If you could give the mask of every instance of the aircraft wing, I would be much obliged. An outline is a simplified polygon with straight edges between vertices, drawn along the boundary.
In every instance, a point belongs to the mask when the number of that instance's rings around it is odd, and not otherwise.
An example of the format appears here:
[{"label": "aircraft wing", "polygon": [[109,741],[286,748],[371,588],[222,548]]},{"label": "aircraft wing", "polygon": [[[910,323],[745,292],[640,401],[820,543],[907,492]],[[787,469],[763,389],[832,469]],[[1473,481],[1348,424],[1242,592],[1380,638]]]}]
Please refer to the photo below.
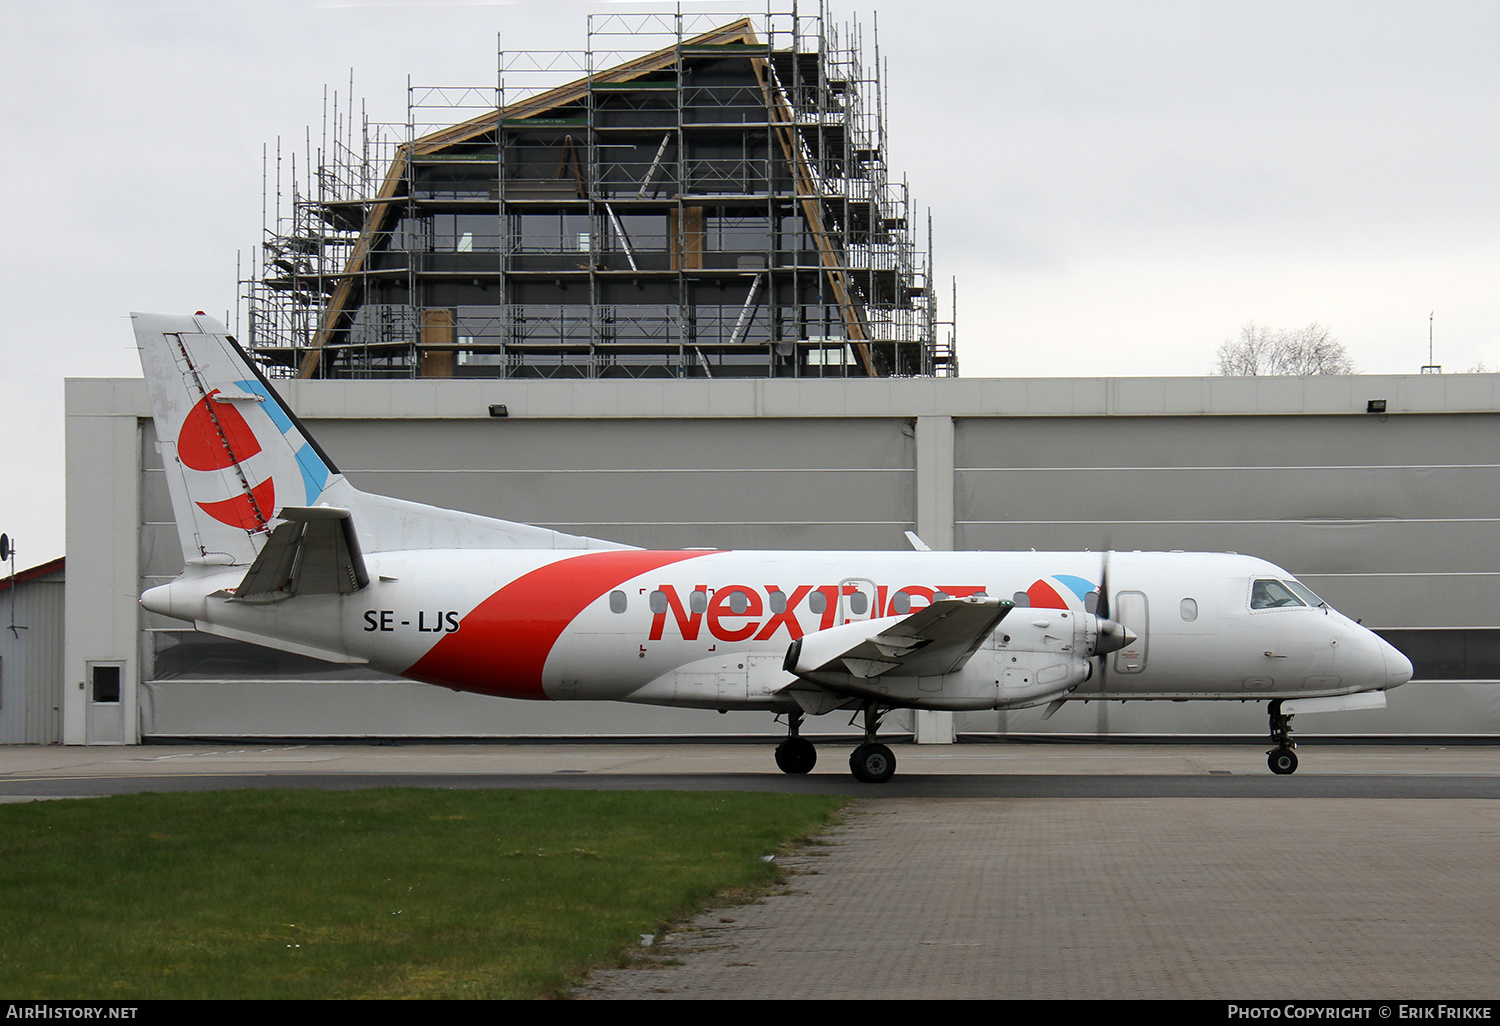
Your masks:
[{"label": "aircraft wing", "polygon": [[367,586],[369,579],[349,510],[318,506],[283,508],[278,515],[282,522],[274,530],[235,591],[235,599],[261,599],[320,594],[350,594]]},{"label": "aircraft wing", "polygon": [[896,676],[924,676],[949,674],[962,668],[1014,606],[1007,600],[974,597],[941,599],[907,616],[853,623],[808,635],[794,644],[788,654],[785,669],[816,681],[819,674],[848,674],[867,679],[889,674]]}]

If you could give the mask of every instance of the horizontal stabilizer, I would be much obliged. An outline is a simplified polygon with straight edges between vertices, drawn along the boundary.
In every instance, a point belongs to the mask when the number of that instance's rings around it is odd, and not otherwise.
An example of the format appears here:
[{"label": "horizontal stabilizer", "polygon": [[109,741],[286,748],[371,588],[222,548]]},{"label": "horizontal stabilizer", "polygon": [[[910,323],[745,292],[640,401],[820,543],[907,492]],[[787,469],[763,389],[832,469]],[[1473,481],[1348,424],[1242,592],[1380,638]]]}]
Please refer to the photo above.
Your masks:
[{"label": "horizontal stabilizer", "polygon": [[235,592],[237,600],[271,600],[299,595],[351,594],[367,587],[369,579],[349,510],[329,507],[285,507],[278,513],[282,522],[277,526]]}]

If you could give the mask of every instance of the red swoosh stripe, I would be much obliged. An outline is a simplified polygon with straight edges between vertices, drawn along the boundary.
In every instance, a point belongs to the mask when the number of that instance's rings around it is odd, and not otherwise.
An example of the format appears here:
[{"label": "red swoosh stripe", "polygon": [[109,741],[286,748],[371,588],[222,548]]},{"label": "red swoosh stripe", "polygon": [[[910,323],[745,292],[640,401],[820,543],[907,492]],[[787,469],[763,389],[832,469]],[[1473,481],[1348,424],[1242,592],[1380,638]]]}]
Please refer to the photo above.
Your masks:
[{"label": "red swoosh stripe", "polygon": [[444,636],[402,676],[466,691],[516,698],[545,699],[541,675],[547,658],[560,635],[587,606],[620,583],[657,568],[708,553],[703,552],[614,550],[583,554],[543,566],[514,580],[486,599],[462,619],[460,630]]}]

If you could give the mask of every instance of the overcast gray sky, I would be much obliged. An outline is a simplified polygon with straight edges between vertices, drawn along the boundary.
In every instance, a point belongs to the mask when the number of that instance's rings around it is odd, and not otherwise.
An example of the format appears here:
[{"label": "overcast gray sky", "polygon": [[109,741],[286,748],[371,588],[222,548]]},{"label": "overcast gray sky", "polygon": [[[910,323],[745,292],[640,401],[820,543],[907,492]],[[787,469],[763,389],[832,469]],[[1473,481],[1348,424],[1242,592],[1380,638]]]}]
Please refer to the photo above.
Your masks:
[{"label": "overcast gray sky", "polygon": [[[861,20],[871,48],[877,19],[887,92],[890,166],[933,217],[938,281],[958,276],[960,361],[964,376],[1207,374],[1216,347],[1249,320],[1285,328],[1321,321],[1368,373],[1414,372],[1427,361],[1428,312],[1436,311],[1436,358],[1449,372],[1500,364],[1500,4],[1489,2],[1276,2],[959,2],[888,0],[875,7],[836,3],[831,21]],[[506,49],[583,49],[589,12],[673,9],[645,3],[248,0],[155,3],[4,0],[1,107],[8,145],[0,170],[9,204],[0,263],[0,409],[4,427],[0,527],[18,538],[23,566],[63,554],[63,377],[139,375],[126,311],[233,310],[237,251],[249,252],[261,230],[263,144],[301,147],[307,125],[320,134],[325,84],[345,94],[350,76],[373,121],[405,121],[408,74],[416,84],[494,85],[497,31]],[[753,5],[731,2],[682,5],[730,16]]]}]

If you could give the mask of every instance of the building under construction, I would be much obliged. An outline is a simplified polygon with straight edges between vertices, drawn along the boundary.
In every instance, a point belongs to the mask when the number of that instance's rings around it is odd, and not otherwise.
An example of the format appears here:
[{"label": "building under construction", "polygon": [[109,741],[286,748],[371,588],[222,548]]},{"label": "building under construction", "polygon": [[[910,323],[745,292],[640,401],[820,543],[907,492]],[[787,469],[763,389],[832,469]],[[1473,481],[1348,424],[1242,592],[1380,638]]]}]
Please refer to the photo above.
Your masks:
[{"label": "building under construction", "polygon": [[[299,377],[504,377],[509,378],[855,376],[956,375],[951,322],[939,324],[928,251],[919,248],[906,183],[890,180],[877,59],[866,66],[859,28],[835,32],[820,16],[770,13],[714,25],[702,14],[592,15],[584,52],[500,52],[497,86],[483,89],[411,86],[406,126],[376,125],[336,106],[321,146],[296,161],[277,157],[277,207],[247,289],[250,345],[272,366]],[[282,210],[284,162],[292,194]]]}]

